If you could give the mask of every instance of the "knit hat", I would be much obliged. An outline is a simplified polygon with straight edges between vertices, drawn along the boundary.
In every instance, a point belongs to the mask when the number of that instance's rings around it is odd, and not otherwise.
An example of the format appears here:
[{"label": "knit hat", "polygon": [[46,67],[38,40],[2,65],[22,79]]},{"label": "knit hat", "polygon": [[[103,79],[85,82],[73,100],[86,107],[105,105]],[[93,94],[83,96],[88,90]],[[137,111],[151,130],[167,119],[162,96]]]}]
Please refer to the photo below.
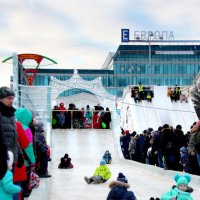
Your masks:
[{"label": "knit hat", "polygon": [[0,88],[0,99],[2,99],[9,96],[15,96],[15,95],[14,91],[10,88],[5,86],[1,87]]},{"label": "knit hat", "polygon": [[100,163],[100,165],[105,165],[106,164],[105,160],[101,160]]},{"label": "knit hat", "polygon": [[168,124],[164,124],[163,127],[163,129],[168,128],[169,128],[169,125]]},{"label": "knit hat", "polygon": [[125,134],[129,134],[129,130],[125,130]]},{"label": "knit hat", "polygon": [[187,153],[187,148],[185,147],[181,147],[180,150],[181,152],[186,153]]},{"label": "knit hat", "polygon": [[182,130],[182,126],[181,125],[177,125],[176,128],[177,129]]},{"label": "knit hat", "polygon": [[66,153],[64,156],[65,159],[68,159],[69,157],[68,153],[67,155]]},{"label": "knit hat", "polygon": [[126,183],[128,183],[128,182],[127,178],[123,175],[124,174],[120,172],[118,175],[117,180],[118,181]]},{"label": "knit hat", "polygon": [[40,121],[39,121],[35,124],[36,132],[43,132],[44,130],[44,123]]},{"label": "knit hat", "polygon": [[182,184],[186,185],[187,187],[188,185],[188,184],[191,180],[191,176],[187,174],[183,175],[185,176],[181,176],[178,174],[177,173],[174,177],[175,182],[176,180],[176,185],[177,187]]}]

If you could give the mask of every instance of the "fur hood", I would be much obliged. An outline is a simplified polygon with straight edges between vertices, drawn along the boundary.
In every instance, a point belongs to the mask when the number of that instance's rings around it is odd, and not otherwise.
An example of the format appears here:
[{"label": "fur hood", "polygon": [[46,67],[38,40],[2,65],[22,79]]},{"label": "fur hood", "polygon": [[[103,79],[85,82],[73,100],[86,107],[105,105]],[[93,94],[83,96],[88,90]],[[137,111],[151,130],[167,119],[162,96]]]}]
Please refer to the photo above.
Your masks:
[{"label": "fur hood", "polygon": [[118,181],[113,181],[109,183],[109,188],[118,187],[116,186],[121,187],[128,188],[131,186],[127,183],[126,183]]}]

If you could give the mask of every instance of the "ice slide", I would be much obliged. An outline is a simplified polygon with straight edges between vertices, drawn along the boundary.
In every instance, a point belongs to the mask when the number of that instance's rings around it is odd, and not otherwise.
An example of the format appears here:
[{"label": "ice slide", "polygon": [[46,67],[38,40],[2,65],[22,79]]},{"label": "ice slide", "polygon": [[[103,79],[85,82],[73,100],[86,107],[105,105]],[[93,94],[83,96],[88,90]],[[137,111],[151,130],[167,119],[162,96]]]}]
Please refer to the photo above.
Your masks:
[{"label": "ice slide", "polygon": [[158,113],[156,109],[154,109],[154,102],[151,103],[146,101],[143,101],[139,103],[135,103],[133,98],[131,98],[131,94],[127,92],[125,96],[125,98],[124,102],[120,103],[122,104],[121,115],[121,127],[125,128],[123,129],[127,129],[131,132],[136,131],[139,133],[140,133],[145,129],[151,127],[155,129],[157,129],[161,124],[161,122]]},{"label": "ice slide", "polygon": [[[157,129],[160,124],[160,120],[156,110],[154,108],[154,104],[146,101],[143,101],[139,103],[135,103],[132,97],[132,99],[130,102],[130,107],[132,115],[135,115],[132,118],[133,121],[135,118],[135,121],[131,123],[133,124],[131,128],[131,126],[129,126],[129,130],[132,132],[133,130],[137,130],[138,133],[141,133],[144,129],[144,127],[151,127],[155,130]],[[130,117],[129,120],[131,119]]]},{"label": "ice slide", "polygon": [[[143,101],[135,104],[133,99],[129,93],[126,94],[124,102],[129,103],[129,107],[126,105],[129,109],[124,109],[120,119],[124,122],[121,126],[132,131],[134,130],[140,133],[145,129],[151,127],[156,130],[160,125],[168,124],[174,127],[179,124],[182,126],[184,132],[188,131],[193,123],[198,120],[197,116],[194,109],[191,99],[189,98],[187,103],[183,101],[182,103],[178,101],[176,102],[171,102],[170,98],[167,95],[167,86],[154,86],[154,97],[152,103],[148,103],[147,101]],[[124,116],[126,116],[126,120],[122,120]]]},{"label": "ice slide", "polygon": [[179,102],[181,110],[182,110],[182,114],[184,119],[184,121],[187,125],[188,127],[192,125],[194,122],[198,120],[198,118],[195,111],[194,106],[191,99],[189,97],[188,99],[188,103],[184,102],[184,101],[181,103]]},{"label": "ice slide", "polygon": [[[120,130],[118,125],[120,120],[117,117],[114,121],[114,130],[57,130],[53,129],[51,137],[52,159],[49,173],[51,173],[52,177],[48,179],[41,179],[41,183],[40,187],[34,190],[29,199],[56,200],[63,200],[67,199],[74,200],[81,200],[79,199],[88,200],[105,200],[109,191],[108,185],[111,180],[115,180],[119,172],[123,172],[127,176],[129,184],[131,185],[130,190],[133,190],[138,200],[148,200],[151,196],[156,197],[160,197],[161,194],[169,190],[174,183],[173,177],[176,172],[164,170],[156,167],[135,162],[123,159],[120,149],[119,142],[119,138]],[[113,158],[113,162],[109,167],[112,173],[111,179],[107,183],[95,185],[93,184],[88,185],[84,180],[83,177],[92,175],[99,163],[105,150],[110,150]],[[58,166],[60,159],[65,153],[68,153],[72,159],[74,167],[73,169],[58,169]],[[194,188],[193,196],[194,200],[199,199],[200,189],[200,181],[199,177],[193,176],[190,186]]]}]

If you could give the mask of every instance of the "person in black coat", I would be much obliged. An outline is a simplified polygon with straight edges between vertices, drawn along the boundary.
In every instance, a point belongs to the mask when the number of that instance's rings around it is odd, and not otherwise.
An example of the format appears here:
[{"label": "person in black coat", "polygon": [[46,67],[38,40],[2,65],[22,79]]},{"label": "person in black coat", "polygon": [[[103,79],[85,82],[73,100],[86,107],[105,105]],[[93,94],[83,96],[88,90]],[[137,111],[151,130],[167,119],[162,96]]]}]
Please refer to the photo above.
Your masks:
[{"label": "person in black coat", "polygon": [[[187,142],[183,132],[182,130],[182,126],[181,125],[177,125],[175,130],[174,131],[175,136],[176,134],[177,140],[177,147],[180,151],[180,148],[184,147],[184,146],[186,147],[187,146]],[[180,152],[178,151],[174,152],[176,153],[175,156],[176,164],[178,171],[183,171],[183,169],[181,165],[179,163],[180,156]]]},{"label": "person in black coat", "polygon": [[35,137],[34,135],[35,141],[35,150],[37,157],[36,161],[37,163],[38,168],[37,172],[41,179],[42,178],[48,178],[52,176],[49,174],[48,173],[48,163],[49,157],[47,151],[48,153],[48,148],[49,148],[46,142],[46,140],[44,134],[44,126],[43,122],[38,121],[34,124],[35,132]]},{"label": "person in black coat", "polygon": [[108,195],[106,200],[136,200],[136,198],[133,192],[126,190],[131,186],[128,183],[128,182],[127,178],[122,174],[124,173],[119,173],[119,174],[116,181],[114,181],[110,182],[109,186],[111,189]]},{"label": "person in black coat", "polygon": [[179,149],[184,146],[187,146],[187,142],[184,134],[182,130],[182,126],[181,125],[177,125],[175,130],[174,131],[175,135],[177,136],[178,144],[177,144]]},{"label": "person in black coat", "polygon": [[129,132],[127,129],[124,133],[126,134],[121,134],[120,139],[121,146],[122,148],[122,152],[125,159],[130,159],[129,153],[128,148],[129,150],[129,145],[131,137]]},{"label": "person in black coat", "polygon": [[162,131],[163,133],[160,142],[159,147],[163,153],[164,159],[165,170],[166,169],[177,170],[177,167],[176,162],[177,164],[176,156],[179,151],[177,144],[178,144],[178,140],[177,137],[172,128],[170,128],[168,124],[164,124],[163,127]]},{"label": "person in black coat", "polygon": [[158,158],[158,166],[162,168],[164,167],[163,160],[163,154],[162,150],[161,150],[159,145],[162,137],[163,131],[162,133],[162,129],[161,125],[158,129],[157,134],[156,134],[152,144],[152,154],[157,154]]}]

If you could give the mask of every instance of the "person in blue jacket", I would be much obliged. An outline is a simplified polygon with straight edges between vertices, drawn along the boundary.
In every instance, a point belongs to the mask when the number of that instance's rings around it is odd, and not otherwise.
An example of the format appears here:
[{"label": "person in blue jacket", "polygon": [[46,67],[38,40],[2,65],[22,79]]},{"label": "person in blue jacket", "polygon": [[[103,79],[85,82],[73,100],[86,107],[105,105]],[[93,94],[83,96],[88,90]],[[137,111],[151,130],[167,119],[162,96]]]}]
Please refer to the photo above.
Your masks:
[{"label": "person in blue jacket", "polygon": [[0,144],[0,162],[1,160],[0,169],[0,199],[3,200],[12,200],[13,198],[13,194],[20,193],[21,189],[21,187],[14,184],[13,183],[13,175],[11,171],[12,170],[13,160],[13,154],[11,151],[7,152],[7,148],[5,144]]},{"label": "person in blue jacket", "polygon": [[114,181],[110,182],[109,187],[110,189],[111,187],[111,189],[108,195],[106,200],[136,200],[136,198],[133,192],[126,190],[131,186],[128,183],[128,181],[126,177],[125,177],[123,173],[119,173],[116,181]]},{"label": "person in blue jacket", "polygon": [[106,152],[104,154],[102,159],[106,161],[107,164],[111,164],[112,159],[111,154],[108,149],[107,151],[106,149]]}]

